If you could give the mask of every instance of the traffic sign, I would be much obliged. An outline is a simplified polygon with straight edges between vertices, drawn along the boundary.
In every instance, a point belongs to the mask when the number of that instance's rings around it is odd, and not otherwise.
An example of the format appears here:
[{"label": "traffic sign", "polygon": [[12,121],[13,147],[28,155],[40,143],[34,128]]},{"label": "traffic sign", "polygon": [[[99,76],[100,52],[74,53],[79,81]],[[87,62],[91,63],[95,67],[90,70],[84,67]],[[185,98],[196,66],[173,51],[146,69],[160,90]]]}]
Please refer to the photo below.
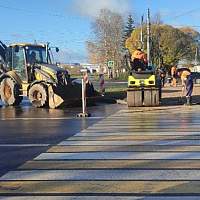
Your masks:
[{"label": "traffic sign", "polygon": [[109,60],[107,64],[108,68],[113,68],[114,66],[114,61],[110,60],[110,62]]}]

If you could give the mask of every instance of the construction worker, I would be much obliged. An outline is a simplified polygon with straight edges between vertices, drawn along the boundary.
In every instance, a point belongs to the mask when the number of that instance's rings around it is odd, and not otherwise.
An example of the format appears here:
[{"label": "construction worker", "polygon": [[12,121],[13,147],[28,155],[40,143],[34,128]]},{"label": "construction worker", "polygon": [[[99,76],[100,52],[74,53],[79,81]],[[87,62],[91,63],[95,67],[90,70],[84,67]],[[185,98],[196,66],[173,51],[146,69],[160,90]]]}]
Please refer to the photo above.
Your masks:
[{"label": "construction worker", "polygon": [[83,80],[85,84],[86,92],[86,97],[88,97],[93,96],[95,92],[94,87],[92,83],[89,79],[89,77],[87,71],[83,73]]},{"label": "construction worker", "polygon": [[140,49],[142,48],[136,48],[138,49],[134,51],[132,57],[132,70],[139,71],[145,71],[147,66],[147,59],[146,54]]},{"label": "construction worker", "polygon": [[104,74],[100,73],[102,74],[99,74],[99,87],[101,96],[104,96],[105,94],[105,85]]},{"label": "construction worker", "polygon": [[84,84],[88,84],[89,80],[88,74],[87,71],[83,73],[83,81],[86,83]]},{"label": "construction worker", "polygon": [[166,72],[165,68],[163,66],[159,69],[158,70],[159,74],[161,83],[161,85],[163,88],[165,84]]},{"label": "construction worker", "polygon": [[176,66],[172,66],[171,70],[172,84],[170,84],[174,87],[176,87],[176,76],[177,66],[175,65]]},{"label": "construction worker", "polygon": [[193,80],[191,72],[188,68],[180,68],[182,69],[178,69],[177,72],[177,76],[181,78],[182,86],[182,95],[186,89],[186,105],[191,105],[193,88]]},{"label": "construction worker", "polygon": [[36,53],[33,51],[32,51],[28,58],[29,63],[32,65],[34,65],[35,64],[37,60],[36,59]]}]

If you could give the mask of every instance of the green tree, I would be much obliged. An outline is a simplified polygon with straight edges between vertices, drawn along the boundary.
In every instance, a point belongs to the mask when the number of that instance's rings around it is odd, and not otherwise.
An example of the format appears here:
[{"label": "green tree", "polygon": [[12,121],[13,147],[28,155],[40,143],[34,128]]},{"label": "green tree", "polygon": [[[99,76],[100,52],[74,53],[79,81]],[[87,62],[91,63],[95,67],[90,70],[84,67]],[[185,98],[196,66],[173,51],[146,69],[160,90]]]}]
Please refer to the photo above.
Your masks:
[{"label": "green tree", "polygon": [[[155,24],[151,26],[151,58],[153,62],[153,64],[157,66],[159,65],[159,61],[162,60],[164,65],[169,66],[176,64],[182,59],[193,60],[195,52],[195,39],[189,35],[178,29],[171,26],[162,24],[160,25]],[[133,32],[130,37],[126,40],[126,47],[130,50],[131,54],[137,47],[140,36],[140,28],[136,28]],[[146,45],[146,32],[144,32],[144,41]],[[146,50],[146,46],[144,46],[144,50]],[[146,29],[145,27],[144,30]]]},{"label": "green tree", "polygon": [[123,43],[125,47],[125,42],[127,39],[128,38],[132,35],[131,34],[135,28],[134,23],[134,21],[132,16],[131,13],[128,17],[126,25],[124,29]]},{"label": "green tree", "polygon": [[200,56],[199,52],[200,46],[200,33],[192,28],[190,27],[183,27],[178,30],[180,30],[186,34],[191,37],[195,40],[196,50],[196,52],[194,56],[194,61],[193,63],[195,64],[200,63]]}]

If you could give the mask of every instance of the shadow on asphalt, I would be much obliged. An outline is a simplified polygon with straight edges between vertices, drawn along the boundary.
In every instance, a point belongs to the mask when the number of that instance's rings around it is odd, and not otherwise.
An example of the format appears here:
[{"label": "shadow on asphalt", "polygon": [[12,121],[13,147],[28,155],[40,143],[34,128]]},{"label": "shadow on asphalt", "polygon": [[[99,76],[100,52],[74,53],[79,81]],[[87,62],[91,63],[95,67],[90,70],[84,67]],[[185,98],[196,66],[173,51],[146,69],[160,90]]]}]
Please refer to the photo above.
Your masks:
[{"label": "shadow on asphalt", "polygon": [[[162,106],[171,106],[184,105],[186,102],[186,97],[164,97],[166,98],[162,98],[161,105]],[[200,95],[196,95],[192,96],[192,104],[199,105],[200,103]]]}]

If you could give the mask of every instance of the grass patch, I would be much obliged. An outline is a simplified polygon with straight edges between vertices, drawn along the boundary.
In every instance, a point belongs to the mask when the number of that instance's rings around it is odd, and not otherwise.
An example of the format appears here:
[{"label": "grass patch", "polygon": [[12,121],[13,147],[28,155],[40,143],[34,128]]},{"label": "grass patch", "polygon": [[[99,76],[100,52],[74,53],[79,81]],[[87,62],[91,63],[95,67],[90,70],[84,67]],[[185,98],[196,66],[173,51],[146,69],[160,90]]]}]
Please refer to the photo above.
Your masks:
[{"label": "grass patch", "polygon": [[106,91],[105,96],[111,98],[118,99],[122,99],[126,98],[127,92],[126,93],[127,87],[127,85],[125,84],[121,85],[117,84],[118,85],[113,85],[109,87],[106,87]]}]

